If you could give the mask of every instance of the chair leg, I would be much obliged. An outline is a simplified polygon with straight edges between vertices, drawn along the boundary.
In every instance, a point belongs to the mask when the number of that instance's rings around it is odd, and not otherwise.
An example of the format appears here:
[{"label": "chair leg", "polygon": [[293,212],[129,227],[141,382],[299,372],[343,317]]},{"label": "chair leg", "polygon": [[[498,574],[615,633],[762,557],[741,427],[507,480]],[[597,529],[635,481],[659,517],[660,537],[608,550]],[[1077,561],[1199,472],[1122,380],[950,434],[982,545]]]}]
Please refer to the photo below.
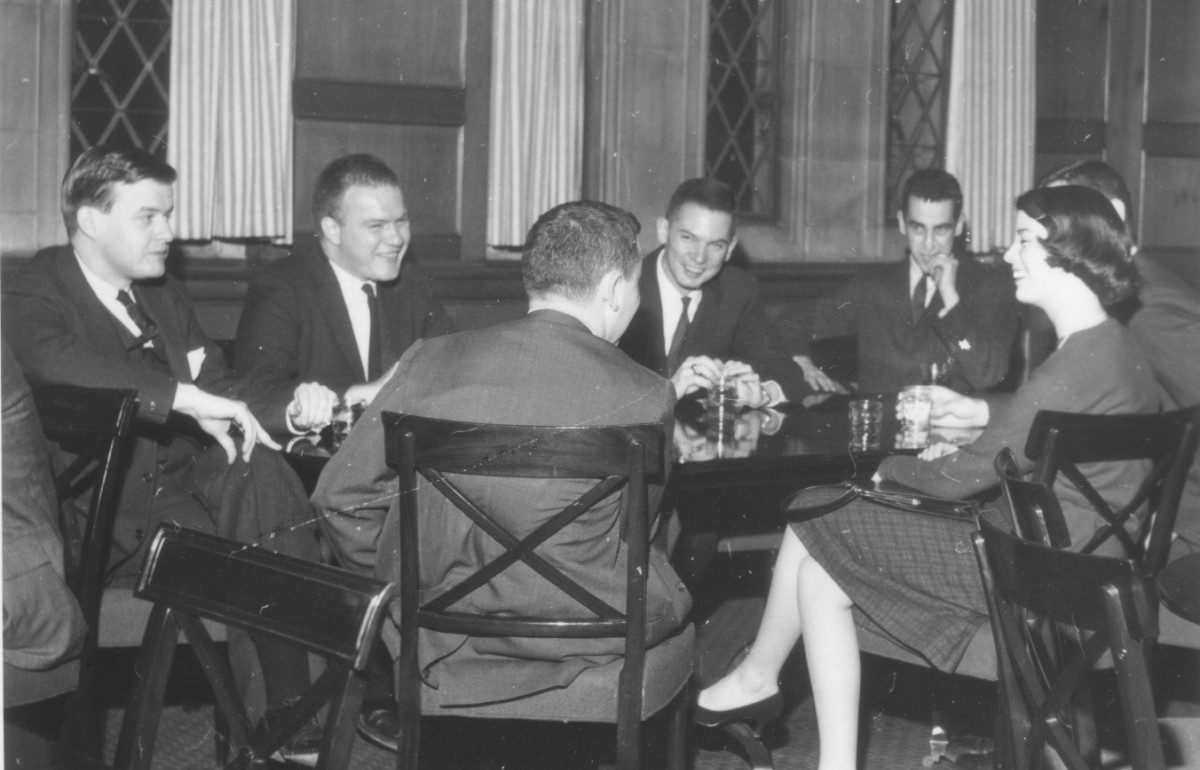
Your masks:
[{"label": "chair leg", "polygon": [[148,770],[151,764],[162,705],[172,661],[178,641],[179,628],[172,613],[162,605],[156,605],[151,614],[135,668],[135,679],[138,683],[125,714],[116,751],[114,766],[131,770]]},{"label": "chair leg", "polygon": [[687,765],[687,752],[688,710],[687,706],[690,699],[690,688],[685,687],[676,697],[674,702],[667,708],[671,711],[668,716],[666,764],[667,770],[683,770]]}]

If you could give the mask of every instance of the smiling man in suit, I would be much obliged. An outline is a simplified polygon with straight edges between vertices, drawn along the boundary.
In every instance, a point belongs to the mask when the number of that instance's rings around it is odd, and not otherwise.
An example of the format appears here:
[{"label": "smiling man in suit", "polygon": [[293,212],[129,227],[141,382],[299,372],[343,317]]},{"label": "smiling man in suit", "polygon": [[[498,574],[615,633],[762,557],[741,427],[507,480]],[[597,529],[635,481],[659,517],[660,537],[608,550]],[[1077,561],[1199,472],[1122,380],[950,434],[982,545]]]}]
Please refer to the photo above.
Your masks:
[{"label": "smiling man in suit", "polygon": [[656,224],[661,247],[644,259],[639,286],[643,302],[619,344],[634,360],[672,380],[679,397],[712,387],[723,378],[736,378],[740,401],[751,407],[773,406],[788,400],[797,400],[808,392],[800,369],[787,355],[761,305],[756,280],[743,269],[727,264],[736,245],[736,206],[732,189],[717,180],[698,178],[685,181],[675,191],[662,218]]},{"label": "smiling man in suit", "polygon": [[273,420],[301,382],[313,381],[327,387],[332,397],[320,403],[327,421],[334,401],[369,403],[401,355],[414,341],[455,331],[455,325],[433,294],[428,280],[414,261],[404,259],[411,239],[408,212],[397,175],[381,160],[368,154],[352,154],[333,161],[318,176],[311,205],[318,230],[317,238],[298,244],[290,256],[269,265],[252,279],[237,333],[235,363],[250,390],[267,408],[257,414],[271,432],[282,433],[286,426]]},{"label": "smiling man in suit", "polygon": [[903,208],[898,214],[899,229],[907,241],[907,259],[861,270],[844,289],[816,303],[804,318],[781,318],[781,330],[811,386],[820,390],[837,390],[842,388],[815,366],[808,354],[811,340],[854,335],[857,347],[857,390],[870,393],[898,391],[908,385],[921,384],[934,363],[940,368],[939,382],[961,392],[984,390],[1001,382],[1007,373],[1018,324],[1013,284],[1007,270],[994,270],[954,254],[955,239],[963,231],[961,187],[956,179],[944,170],[926,169],[915,172],[905,183],[902,196]]},{"label": "smiling man in suit", "polygon": [[[137,390],[132,446],[122,463],[119,496],[107,576],[114,583],[130,584],[136,576],[147,544],[160,522],[191,527],[302,558],[317,559],[313,522],[303,488],[241,396],[241,384],[226,366],[219,348],[204,335],[183,286],[165,273],[174,204],[175,169],[143,151],[93,147],[82,154],[62,182],[62,211],[71,245],[43,251],[5,281],[3,306],[5,338],[30,381]],[[267,639],[255,639],[266,687],[267,719],[302,695],[308,684],[307,658],[301,650]],[[280,754],[296,762],[315,763],[321,731],[314,725],[289,741]],[[243,689],[256,674],[251,649],[231,629],[230,652]]]}]

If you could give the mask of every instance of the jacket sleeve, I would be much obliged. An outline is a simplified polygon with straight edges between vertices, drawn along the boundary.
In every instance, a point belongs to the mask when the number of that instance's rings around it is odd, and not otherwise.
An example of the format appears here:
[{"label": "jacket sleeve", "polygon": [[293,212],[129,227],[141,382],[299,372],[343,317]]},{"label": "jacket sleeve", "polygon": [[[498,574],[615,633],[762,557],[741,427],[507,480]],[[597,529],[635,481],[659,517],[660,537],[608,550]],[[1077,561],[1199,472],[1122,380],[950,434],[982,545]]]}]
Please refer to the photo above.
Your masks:
[{"label": "jacket sleeve", "polygon": [[243,380],[243,395],[255,415],[271,433],[281,434],[287,431],[284,413],[300,380],[299,375],[300,336],[304,327],[303,319],[296,313],[301,305],[293,287],[286,281],[266,270],[252,280],[238,326],[235,345],[235,368]]}]

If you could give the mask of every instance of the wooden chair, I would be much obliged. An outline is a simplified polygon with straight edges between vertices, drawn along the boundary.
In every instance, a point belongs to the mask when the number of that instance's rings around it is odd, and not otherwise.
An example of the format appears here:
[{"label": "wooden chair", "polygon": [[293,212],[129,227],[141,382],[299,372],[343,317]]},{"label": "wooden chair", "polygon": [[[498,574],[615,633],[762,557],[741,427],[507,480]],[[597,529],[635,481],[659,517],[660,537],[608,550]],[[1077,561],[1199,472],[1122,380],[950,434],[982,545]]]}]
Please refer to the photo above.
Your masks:
[{"label": "wooden chair", "polygon": [[[116,752],[116,768],[150,768],[168,675],[181,631],[192,647],[214,691],[215,706],[228,726],[227,738],[236,755],[227,767],[243,768],[269,758],[286,739],[328,703],[318,768],[345,768],[348,763],[365,684],[364,672],[383,615],[391,598],[393,586],[348,571],[279,554],[201,532],[162,525],[151,543],[134,594],[154,604],[135,670],[137,685],[125,715]],[[218,651],[202,619],[275,637],[327,658],[328,667],[299,702],[260,736],[256,734],[237,694],[227,660]]]},{"label": "wooden chair", "polygon": [[[101,746],[101,723],[96,686],[96,661],[104,580],[121,482],[121,466],[136,405],[136,391],[39,384],[31,389],[45,436],[57,446],[65,460],[54,476],[66,549],[67,583],[79,602],[88,630],[79,660],[79,680],[66,708],[66,738],[84,752],[98,757]],[[86,516],[81,533],[75,504],[86,500]]]},{"label": "wooden chair", "polygon": [[[647,477],[663,475],[663,428],[659,423],[608,427],[532,427],[453,422],[385,413],[387,461],[400,475],[400,616],[401,652],[397,664],[397,692],[402,720],[398,768],[418,767],[421,716],[441,713],[464,717],[617,723],[617,766],[626,770],[640,766],[641,721],[670,706],[669,767],[683,768],[686,686],[691,673],[694,634],[690,623],[670,638],[647,650],[645,638],[646,586],[648,559]],[[624,638],[624,658],[584,672],[569,686],[505,702],[441,710],[436,691],[422,683],[417,655],[419,629],[479,636],[561,638]],[[536,554],[537,546],[616,490],[622,490],[625,538],[628,547],[627,594],[624,609],[610,606]],[[506,553],[440,595],[421,604],[419,579],[421,555],[417,479],[418,471],[478,526],[504,546]],[[446,475],[465,474],[499,477],[596,479],[590,490],[521,541],[503,529]],[[576,601],[585,617],[526,617],[470,615],[451,609],[455,603],[517,562],[527,565]]]},{"label": "wooden chair", "polygon": [[[1200,405],[1191,408],[1167,413],[1135,415],[1100,415],[1042,411],[1036,416],[1025,446],[1025,454],[1036,461],[1032,479],[1052,487],[1059,474],[1077,487],[1107,524],[1078,550],[1090,554],[1109,540],[1119,540],[1129,558],[1136,559],[1152,580],[1166,563],[1182,491],[1200,439]],[[1104,500],[1079,470],[1082,464],[1150,459],[1154,466],[1128,503],[1117,510]],[[1061,509],[1049,509],[1045,520],[1047,544],[1061,548],[1071,545]],[[1125,528],[1128,519],[1148,505],[1148,513],[1132,535]]]},{"label": "wooden chair", "polygon": [[[1007,664],[1000,667],[1002,689],[1008,694],[1006,715],[1009,754],[1018,770],[1044,767],[1047,752],[1053,752],[1069,768],[1099,767],[1087,759],[1069,709],[1074,694],[1086,684],[1086,676],[1107,653],[1115,665],[1129,760],[1135,770],[1165,768],[1162,737],[1156,720],[1147,664],[1148,647],[1158,630],[1151,585],[1138,561],[1074,553],[1025,540],[981,519],[981,531],[975,535],[975,546],[988,600],[997,654]],[[1037,622],[1042,619],[1064,634],[1045,636]],[[1187,745],[1185,732],[1167,743],[1178,750]],[[1075,639],[1075,644],[1047,644],[1047,639]]]}]

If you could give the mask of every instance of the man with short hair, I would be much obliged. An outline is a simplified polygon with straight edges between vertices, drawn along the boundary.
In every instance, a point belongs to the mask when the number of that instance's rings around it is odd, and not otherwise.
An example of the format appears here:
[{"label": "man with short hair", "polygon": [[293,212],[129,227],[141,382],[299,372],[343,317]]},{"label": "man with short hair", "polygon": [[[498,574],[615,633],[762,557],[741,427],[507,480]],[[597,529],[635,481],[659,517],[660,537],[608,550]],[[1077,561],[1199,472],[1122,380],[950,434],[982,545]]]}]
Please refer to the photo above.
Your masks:
[{"label": "man with short hair", "polygon": [[[175,169],[143,151],[92,147],[78,158],[62,183],[62,210],[71,245],[43,251],[5,281],[4,336],[30,381],[137,390],[132,447],[124,462],[109,561],[109,579],[132,584],[157,525],[164,522],[199,529],[298,557],[317,559],[314,531],[303,487],[240,396],[241,384],[227,368],[220,351],[201,330],[185,288],[165,272],[174,203]],[[301,696],[308,686],[307,656],[288,645],[257,637],[269,717]],[[320,742],[319,728],[297,735],[281,752],[287,759],[314,763]],[[251,662],[234,660],[243,674],[238,684],[248,688]],[[231,657],[251,653],[231,638]]]},{"label": "man with short hair", "polygon": [[[398,358],[414,341],[455,331],[455,326],[417,264],[405,258],[411,239],[409,216],[398,177],[381,159],[365,154],[351,154],[332,161],[318,176],[311,204],[318,237],[298,244],[290,256],[270,264],[253,277],[238,327],[235,360],[238,371],[246,378],[248,390],[267,405],[259,416],[270,431],[281,434],[289,427],[298,431],[329,422],[332,407],[339,398],[346,404],[369,402]],[[317,425],[286,425],[275,419],[302,380],[324,385],[327,397],[315,406],[324,412]]]},{"label": "man with short hair", "polygon": [[740,401],[753,408],[764,407],[798,399],[808,392],[800,370],[776,339],[774,328],[763,310],[755,279],[743,269],[727,264],[736,246],[736,206],[732,189],[717,180],[698,178],[685,181],[675,191],[657,227],[661,247],[645,257],[639,286],[643,302],[619,344],[634,360],[672,380],[678,397],[715,387],[722,379],[736,381]]},{"label": "man with short hair", "polygon": [[855,336],[857,351],[857,391],[869,393],[895,392],[932,377],[932,367],[938,366],[937,382],[960,392],[982,391],[999,384],[1007,374],[1018,324],[1013,284],[1007,270],[995,270],[954,254],[954,243],[963,228],[962,212],[963,198],[958,181],[946,171],[927,169],[914,172],[902,190],[903,209],[897,213],[899,229],[907,238],[907,258],[897,263],[862,269],[843,289],[815,304],[809,313],[781,321],[781,329],[812,387],[827,391],[844,389],[815,366],[809,354],[811,341],[835,337]]},{"label": "man with short hair", "polygon": [[[1200,296],[1184,279],[1160,262],[1135,249],[1134,260],[1140,279],[1137,302],[1127,323],[1148,359],[1161,389],[1166,409],[1180,409],[1200,404]],[[1041,182],[1041,186],[1082,185],[1099,191],[1110,200],[1120,216],[1129,224],[1132,211],[1131,196],[1124,180],[1114,168],[1101,160],[1085,160],[1072,163],[1051,172]],[[1172,548],[1173,557],[1200,550],[1200,453],[1190,471],[1180,504],[1175,530],[1178,536]]]},{"label": "man with short hair", "polygon": [[[631,361],[615,344],[639,305],[637,222],[628,212],[595,201],[560,204],[541,216],[530,231],[522,266],[530,313],[520,319],[486,328],[416,342],[401,358],[397,373],[383,388],[322,474],[313,501],[339,562],[393,580],[397,556],[398,478],[385,462],[382,411],[446,419],[520,425],[614,425],[662,421],[670,436],[674,395],[670,382]],[[581,671],[610,661],[620,654],[622,640],[581,640],[493,639],[424,632],[421,637],[420,661],[447,701],[466,704],[514,698],[569,684]],[[598,503],[587,518],[539,546],[538,553],[614,607],[624,602],[626,545],[622,537],[620,493]],[[422,590],[436,596],[451,575],[468,572],[496,557],[499,547],[486,533],[451,512],[453,505],[428,485],[419,495],[422,536],[442,546],[422,551]],[[512,532],[530,532],[591,484],[582,480],[500,479],[479,476],[457,479],[468,494],[483,493],[496,504],[489,512]],[[661,551],[652,550],[646,612],[651,645],[683,623],[691,599]],[[476,610],[522,616],[574,605],[538,576],[527,582],[500,581],[470,596]],[[395,654],[397,637],[394,623],[384,623],[384,637]],[[651,511],[656,510],[662,486],[651,493]],[[453,681],[444,675],[446,664],[456,667]]]}]

